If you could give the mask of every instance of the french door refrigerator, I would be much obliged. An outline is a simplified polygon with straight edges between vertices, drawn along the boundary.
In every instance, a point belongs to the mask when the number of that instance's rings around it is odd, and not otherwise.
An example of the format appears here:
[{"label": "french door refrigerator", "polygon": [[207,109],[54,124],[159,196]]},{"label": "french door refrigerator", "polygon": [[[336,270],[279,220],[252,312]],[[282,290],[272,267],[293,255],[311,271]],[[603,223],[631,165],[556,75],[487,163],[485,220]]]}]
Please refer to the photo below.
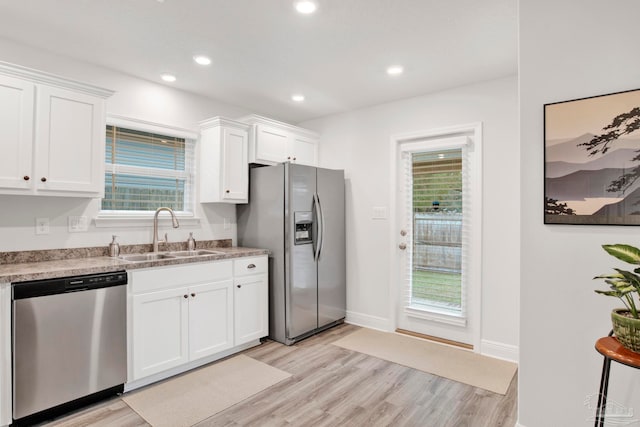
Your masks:
[{"label": "french door refrigerator", "polygon": [[250,170],[250,183],[249,204],[237,206],[238,242],[240,246],[265,248],[269,250],[269,335],[272,339],[288,345],[344,321],[346,310],[346,276],[345,245],[344,172],[288,163],[273,166],[255,167]]}]

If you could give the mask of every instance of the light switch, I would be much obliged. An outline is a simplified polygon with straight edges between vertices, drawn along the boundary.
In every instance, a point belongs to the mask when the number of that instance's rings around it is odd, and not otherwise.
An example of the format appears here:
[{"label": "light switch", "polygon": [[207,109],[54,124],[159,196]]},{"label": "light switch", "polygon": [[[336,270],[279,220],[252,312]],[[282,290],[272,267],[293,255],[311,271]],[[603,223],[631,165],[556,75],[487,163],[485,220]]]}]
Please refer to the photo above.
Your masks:
[{"label": "light switch", "polygon": [[39,235],[49,234],[50,230],[49,223],[49,218],[36,218],[36,223],[35,232],[38,236]]},{"label": "light switch", "polygon": [[88,220],[86,216],[68,216],[68,232],[86,232],[88,229]]},{"label": "light switch", "polygon": [[373,207],[372,212],[372,219],[379,219],[377,220],[383,219],[387,219],[387,207]]}]

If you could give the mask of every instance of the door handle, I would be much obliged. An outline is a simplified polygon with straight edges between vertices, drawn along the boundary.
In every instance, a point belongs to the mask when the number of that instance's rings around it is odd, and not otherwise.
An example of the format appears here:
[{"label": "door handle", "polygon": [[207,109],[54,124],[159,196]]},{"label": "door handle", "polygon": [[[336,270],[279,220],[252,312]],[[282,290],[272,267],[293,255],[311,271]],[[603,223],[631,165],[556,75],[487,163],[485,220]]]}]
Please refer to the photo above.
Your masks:
[{"label": "door handle", "polygon": [[314,261],[317,261],[319,256],[320,248],[321,230],[320,226],[321,222],[321,215],[318,196],[315,192],[313,195],[313,208],[315,212],[315,220],[317,223],[317,236],[314,236],[313,243],[315,244],[313,248]]}]

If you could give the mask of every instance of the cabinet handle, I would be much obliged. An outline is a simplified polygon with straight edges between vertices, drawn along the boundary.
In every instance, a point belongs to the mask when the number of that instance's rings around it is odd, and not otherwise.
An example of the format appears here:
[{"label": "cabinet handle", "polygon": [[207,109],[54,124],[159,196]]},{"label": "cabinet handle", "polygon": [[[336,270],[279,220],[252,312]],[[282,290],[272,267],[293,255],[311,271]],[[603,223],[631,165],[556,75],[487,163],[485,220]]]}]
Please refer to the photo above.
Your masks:
[{"label": "cabinet handle", "polygon": [[182,296],[186,299],[188,298],[188,295],[186,294]]},{"label": "cabinet handle", "polygon": [[237,285],[237,288],[241,288],[241,285]]},{"label": "cabinet handle", "polygon": [[196,295],[196,293],[191,293],[191,297],[195,297]]},{"label": "cabinet handle", "polygon": [[288,156],[287,159],[290,160],[291,160],[291,156]]},{"label": "cabinet handle", "polygon": [[248,269],[252,269],[256,268],[256,265],[252,263],[253,264],[249,264],[247,267]]},{"label": "cabinet handle", "polygon": [[47,180],[47,178],[46,177],[42,177],[41,180],[42,182],[46,182]]},{"label": "cabinet handle", "polygon": [[30,180],[30,177],[26,175],[22,178],[26,181]]},{"label": "cabinet handle", "polygon": [[296,157],[293,157],[294,162],[296,159]]},{"label": "cabinet handle", "polygon": [[228,194],[229,192],[230,194],[230,190],[226,189],[228,190],[224,191]]}]

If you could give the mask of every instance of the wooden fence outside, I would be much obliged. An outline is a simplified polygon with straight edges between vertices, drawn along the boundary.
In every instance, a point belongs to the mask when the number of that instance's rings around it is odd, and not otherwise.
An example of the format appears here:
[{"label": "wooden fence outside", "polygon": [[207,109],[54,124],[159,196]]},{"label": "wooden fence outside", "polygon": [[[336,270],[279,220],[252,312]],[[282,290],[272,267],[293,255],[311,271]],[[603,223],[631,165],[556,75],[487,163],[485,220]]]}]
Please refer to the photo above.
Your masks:
[{"label": "wooden fence outside", "polygon": [[462,225],[462,214],[440,213],[415,213],[414,218],[414,232],[413,265],[414,269],[457,273],[461,273]]}]

